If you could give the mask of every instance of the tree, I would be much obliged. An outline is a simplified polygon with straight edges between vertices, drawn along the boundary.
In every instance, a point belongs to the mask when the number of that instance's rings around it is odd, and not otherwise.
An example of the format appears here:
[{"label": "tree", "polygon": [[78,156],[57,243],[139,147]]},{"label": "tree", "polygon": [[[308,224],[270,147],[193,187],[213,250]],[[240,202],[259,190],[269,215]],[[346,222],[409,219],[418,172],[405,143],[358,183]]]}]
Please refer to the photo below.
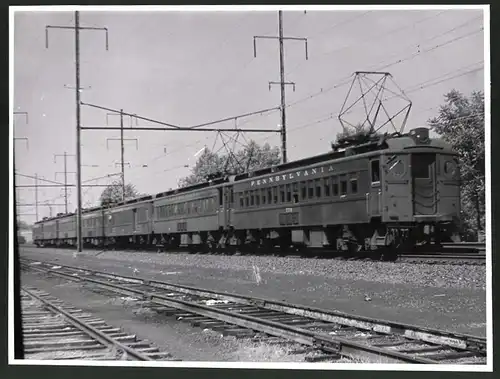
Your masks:
[{"label": "tree", "polygon": [[462,206],[462,221],[466,229],[476,231],[479,241],[485,220],[485,133],[484,110],[484,93],[480,91],[473,91],[469,97],[456,90],[452,90],[445,95],[445,104],[440,107],[438,116],[427,121],[431,128],[447,142],[451,144],[454,150],[460,155],[460,170]]},{"label": "tree", "polygon": [[336,142],[338,142],[348,137],[363,136],[369,135],[368,134],[370,130],[370,125],[365,126],[361,123],[359,123],[355,125],[348,128],[347,127],[343,128],[342,132],[337,133],[336,138]]},{"label": "tree", "polygon": [[184,178],[179,181],[179,186],[183,187],[203,182],[216,177],[220,177],[226,174],[240,174],[246,172],[279,164],[281,161],[281,156],[279,148],[275,147],[273,148],[267,143],[262,146],[251,140],[245,148],[235,153],[221,154],[217,154],[206,148],[200,156],[191,171],[190,175]]},{"label": "tree", "polygon": [[21,220],[18,220],[17,222],[17,226],[18,230],[31,230],[32,228],[32,226],[31,226],[25,222]]},{"label": "tree", "polygon": [[[123,197],[123,190],[121,181],[117,180],[104,189],[100,196],[99,202],[101,206],[105,206],[122,201]],[[125,185],[125,199],[135,198],[140,196],[134,185],[129,183]]]}]

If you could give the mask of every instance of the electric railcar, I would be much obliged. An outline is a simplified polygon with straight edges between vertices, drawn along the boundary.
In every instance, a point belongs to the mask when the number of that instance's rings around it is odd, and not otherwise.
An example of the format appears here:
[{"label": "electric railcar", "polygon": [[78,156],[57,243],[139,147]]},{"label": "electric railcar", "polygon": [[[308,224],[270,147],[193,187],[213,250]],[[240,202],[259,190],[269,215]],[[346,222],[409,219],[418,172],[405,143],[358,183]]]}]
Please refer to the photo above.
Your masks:
[{"label": "electric railcar", "polygon": [[[238,250],[281,247],[314,248],[328,247],[349,252],[395,251],[424,241],[449,239],[457,227],[460,213],[460,190],[458,156],[445,141],[429,138],[429,129],[417,128],[404,135],[385,136],[324,154],[248,173],[219,179],[146,197],[125,201],[110,207],[99,207],[83,211],[82,238],[85,245],[129,247],[161,246],[165,248],[188,247],[201,250],[217,248]],[[38,246],[76,244],[75,215],[70,214],[42,220],[35,225],[34,240]]]}]

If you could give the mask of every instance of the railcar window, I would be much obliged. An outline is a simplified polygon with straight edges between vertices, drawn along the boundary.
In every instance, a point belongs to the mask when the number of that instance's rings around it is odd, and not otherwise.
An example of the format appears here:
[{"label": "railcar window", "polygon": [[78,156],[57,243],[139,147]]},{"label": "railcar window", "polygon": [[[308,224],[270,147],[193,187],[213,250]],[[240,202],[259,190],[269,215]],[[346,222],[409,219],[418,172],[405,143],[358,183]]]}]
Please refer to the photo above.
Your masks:
[{"label": "railcar window", "polygon": [[323,179],[324,183],[324,193],[325,197],[329,197],[330,195],[330,185],[331,179],[329,178],[325,178]]},{"label": "railcar window", "polygon": [[268,204],[272,204],[272,189],[270,186],[267,190],[267,192]]},{"label": "railcar window", "polygon": [[278,203],[278,188],[279,187],[275,186],[273,188],[273,203],[276,204]]},{"label": "railcar window", "polygon": [[340,187],[341,195],[343,196],[347,194],[347,180],[343,179],[342,179],[340,183],[341,184]]},{"label": "railcar window", "polygon": [[358,191],[358,184],[357,179],[353,178],[355,179],[351,179],[351,193],[356,194]]},{"label": "railcar window", "polygon": [[237,195],[239,195],[240,204],[240,208],[243,208],[244,206],[244,197],[242,192],[241,192]]},{"label": "railcar window", "polygon": [[255,205],[258,206],[260,205],[260,189],[254,191],[255,193]]},{"label": "railcar window", "polygon": [[430,178],[430,171],[431,165],[434,160],[434,156],[424,155],[412,158],[412,173],[415,178],[426,179]]},{"label": "railcar window", "polygon": [[261,189],[262,204],[265,205],[266,203],[266,189]]},{"label": "railcar window", "polygon": [[284,185],[280,185],[279,187],[280,193],[280,203],[284,203],[285,201],[285,187]]},{"label": "railcar window", "polygon": [[301,198],[302,200],[306,200],[307,198],[307,183],[303,181],[301,183],[300,181],[301,193]]},{"label": "railcar window", "polygon": [[287,202],[291,202],[291,197],[292,193],[291,189],[292,191],[291,184],[289,183],[287,184],[286,185],[286,200]]},{"label": "railcar window", "polygon": [[299,185],[298,183],[294,183],[292,184],[293,194],[293,202],[294,204],[299,202]]},{"label": "railcar window", "polygon": [[314,197],[314,182],[311,180],[310,180],[306,183],[308,183],[308,197],[309,199],[313,199]]},{"label": "railcar window", "polygon": [[254,206],[255,202],[255,200],[254,191],[251,191],[250,194],[250,206]]},{"label": "railcar window", "polygon": [[372,183],[379,182],[380,182],[380,162],[377,158],[377,160],[372,160],[371,163],[371,175]]},{"label": "railcar window", "polygon": [[322,188],[321,183],[321,179],[317,179],[315,180],[316,196],[317,198],[321,198],[321,190]]}]

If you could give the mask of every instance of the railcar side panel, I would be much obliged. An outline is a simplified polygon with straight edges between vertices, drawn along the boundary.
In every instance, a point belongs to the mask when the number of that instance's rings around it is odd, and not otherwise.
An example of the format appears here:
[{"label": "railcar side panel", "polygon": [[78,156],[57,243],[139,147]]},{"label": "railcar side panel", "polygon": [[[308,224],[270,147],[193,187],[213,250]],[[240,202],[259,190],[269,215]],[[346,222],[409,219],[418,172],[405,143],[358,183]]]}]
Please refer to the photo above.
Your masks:
[{"label": "railcar side panel", "polygon": [[57,239],[57,224],[56,220],[52,220],[44,222],[43,233],[43,240],[49,243],[54,243]]},{"label": "railcar side panel", "polygon": [[85,239],[99,239],[104,237],[103,222],[103,214],[102,210],[99,210],[91,212],[85,213],[82,216],[82,237]]},{"label": "railcar side panel", "polygon": [[240,182],[234,184],[235,204],[233,224],[236,229],[258,229],[288,227],[322,226],[346,223],[362,223],[368,221],[367,212],[367,199],[366,194],[369,187],[368,158],[360,159],[351,158],[341,162],[332,161],[298,170],[284,172],[267,178],[260,178]]},{"label": "railcar side panel", "polygon": [[58,220],[58,240],[61,242],[68,242],[76,238],[76,216],[72,215],[72,216],[62,218]]},{"label": "railcar side panel", "polygon": [[219,227],[219,216],[221,200],[220,195],[222,191],[222,187],[211,187],[190,193],[174,195],[162,198],[156,199],[153,204],[154,208],[153,229],[155,234],[166,235],[178,234],[182,236],[181,244],[197,244],[201,243],[201,238],[200,233],[217,231]]}]

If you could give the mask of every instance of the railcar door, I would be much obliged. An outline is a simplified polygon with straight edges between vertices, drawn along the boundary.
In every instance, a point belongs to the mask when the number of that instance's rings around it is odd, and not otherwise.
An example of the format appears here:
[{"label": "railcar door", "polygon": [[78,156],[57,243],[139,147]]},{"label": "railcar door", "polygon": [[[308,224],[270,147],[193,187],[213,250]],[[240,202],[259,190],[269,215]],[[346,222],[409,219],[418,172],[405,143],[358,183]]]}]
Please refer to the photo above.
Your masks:
[{"label": "railcar door", "polygon": [[224,201],[225,205],[226,220],[226,226],[227,228],[232,225],[232,214],[234,206],[233,205],[234,199],[234,195],[233,186],[231,185],[232,186],[225,187],[225,197]]},{"label": "railcar door", "polygon": [[136,233],[137,229],[137,208],[136,208],[132,210],[132,232],[135,233]]},{"label": "railcar door", "polygon": [[413,208],[410,194],[412,182],[411,179],[411,173],[409,168],[410,164],[410,154],[395,154],[387,156],[384,167],[384,183],[385,189],[384,196],[385,202],[383,211],[385,216],[390,220],[397,221],[409,221],[413,215]]},{"label": "railcar door", "polygon": [[436,154],[426,153],[420,153],[418,154],[412,154],[411,161],[412,167],[413,189],[413,210],[415,215],[431,215],[436,213],[437,209],[436,172]]},{"label": "railcar door", "polygon": [[218,223],[219,227],[221,227],[225,229],[226,225],[226,215],[224,197],[224,187],[220,186],[221,187],[218,187]]},{"label": "railcar door", "polygon": [[381,178],[380,159],[378,156],[377,158],[370,160],[370,185],[369,192],[366,193],[367,212],[369,218],[376,217],[380,217],[381,213],[381,201],[382,193]]}]

